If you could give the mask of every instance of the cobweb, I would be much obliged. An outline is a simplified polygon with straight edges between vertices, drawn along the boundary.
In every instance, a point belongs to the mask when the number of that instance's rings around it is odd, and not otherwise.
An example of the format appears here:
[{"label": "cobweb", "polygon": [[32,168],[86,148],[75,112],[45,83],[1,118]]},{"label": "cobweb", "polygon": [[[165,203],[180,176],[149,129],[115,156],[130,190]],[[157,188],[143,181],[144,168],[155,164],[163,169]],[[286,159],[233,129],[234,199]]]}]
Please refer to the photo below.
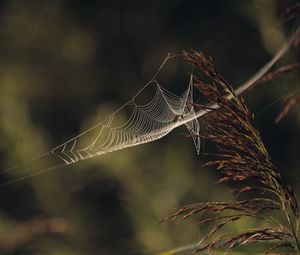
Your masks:
[{"label": "cobweb", "polygon": [[[127,148],[147,143],[157,140],[165,136],[177,127],[185,125],[191,135],[198,154],[200,150],[200,137],[199,139],[200,126],[193,106],[192,105],[194,98],[193,92],[194,88],[193,83],[193,76],[192,71],[184,86],[185,90],[182,94],[177,95],[169,91],[160,84],[157,78],[162,69],[169,59],[178,56],[169,54],[163,62],[151,80],[147,83],[126,103],[115,111],[103,121],[98,123],[92,127],[73,138],[44,153],[3,171],[0,173],[3,174],[21,168],[29,168],[30,172],[25,173],[13,180],[0,184],[0,187],[2,187],[21,180],[68,165],[74,164],[80,161],[92,158]],[[148,93],[147,88],[150,88],[153,94],[151,98],[146,101],[143,96]],[[55,162],[49,166],[42,167],[45,159]],[[126,119],[121,121],[125,113],[128,115]],[[139,101],[145,102],[147,103],[139,103]]]},{"label": "cobweb", "polygon": [[[119,109],[108,117],[105,121],[99,123],[93,127],[64,143],[52,149],[50,153],[59,158],[68,165],[83,160],[141,144],[148,143],[161,138],[166,135],[176,127],[183,124],[181,122],[187,118],[193,119],[184,125],[192,135],[197,152],[199,153],[200,147],[200,139],[195,135],[199,135],[200,127],[198,120],[194,118],[195,114],[195,109],[191,104],[193,101],[193,75],[191,74],[186,90],[179,96],[172,93],[167,90],[159,84],[155,76],[146,86],[153,86],[155,90],[154,96],[148,103],[140,105],[136,102],[136,98],[141,92],[136,95],[129,101]],[[130,114],[127,120],[123,123],[118,125],[118,115],[121,110],[126,110],[130,109]]]}]

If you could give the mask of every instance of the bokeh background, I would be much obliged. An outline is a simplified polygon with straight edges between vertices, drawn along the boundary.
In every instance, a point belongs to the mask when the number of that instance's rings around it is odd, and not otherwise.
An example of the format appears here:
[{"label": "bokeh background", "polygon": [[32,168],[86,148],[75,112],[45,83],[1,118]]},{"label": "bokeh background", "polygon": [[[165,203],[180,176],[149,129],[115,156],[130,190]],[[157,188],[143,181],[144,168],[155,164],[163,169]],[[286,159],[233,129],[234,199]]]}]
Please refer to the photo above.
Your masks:
[{"label": "bokeh background", "polygon": [[[272,0],[193,1],[189,0],[155,1],[36,0],[0,0],[0,182],[4,183],[32,173],[32,169],[22,166],[4,173],[2,171],[41,154],[81,132],[106,117],[135,94],[153,75],[169,52],[193,49],[200,50],[213,57],[215,64],[232,86],[236,87],[248,78],[275,54],[291,29],[290,24],[283,25],[281,21],[284,10],[296,1]],[[160,220],[181,205],[197,201],[226,200],[233,198],[226,186],[214,184],[218,176],[216,171],[202,167],[203,156],[197,156],[191,140],[181,135],[187,131],[180,127],[162,140],[109,154],[10,184],[0,189],[0,254],[45,254],[49,255],[118,254],[145,254],[197,242],[206,229],[199,229],[196,218],[180,224],[170,223],[159,224]],[[299,85],[299,73],[293,73],[256,88],[245,95],[246,102],[257,117],[257,124],[272,157],[299,193],[299,107],[295,107],[281,123],[274,125],[274,119],[283,107],[280,99]],[[171,77],[164,85],[172,91],[181,91],[185,88],[179,76],[187,74],[175,64],[167,63],[166,69]],[[255,226],[255,222],[251,219],[227,226],[231,229]],[[292,49],[278,65],[297,61],[297,53]],[[51,163],[44,161],[41,166],[42,170]]]}]

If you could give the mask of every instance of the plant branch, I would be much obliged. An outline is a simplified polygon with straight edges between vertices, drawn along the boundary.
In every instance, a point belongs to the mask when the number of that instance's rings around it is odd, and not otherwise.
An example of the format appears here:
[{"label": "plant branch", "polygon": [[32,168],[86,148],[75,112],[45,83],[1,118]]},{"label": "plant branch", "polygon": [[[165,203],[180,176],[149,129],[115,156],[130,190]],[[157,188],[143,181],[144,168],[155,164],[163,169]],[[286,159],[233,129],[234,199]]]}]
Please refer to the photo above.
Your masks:
[{"label": "plant branch", "polygon": [[[298,35],[299,32],[300,34],[300,26],[299,28],[298,24],[287,40],[279,50],[275,56],[268,62],[257,72],[249,79],[237,88],[234,92],[237,96],[243,93],[247,90],[256,85],[257,81],[261,79],[274,65],[291,47],[292,46],[295,39]],[[195,119],[203,116],[207,113],[211,111],[207,109],[202,109],[195,113],[195,115],[188,115],[180,120],[174,127],[175,128],[179,126],[183,125]],[[216,103],[209,106],[212,109],[218,109],[220,106]],[[233,95],[229,94],[227,98],[229,100],[233,99]]]}]

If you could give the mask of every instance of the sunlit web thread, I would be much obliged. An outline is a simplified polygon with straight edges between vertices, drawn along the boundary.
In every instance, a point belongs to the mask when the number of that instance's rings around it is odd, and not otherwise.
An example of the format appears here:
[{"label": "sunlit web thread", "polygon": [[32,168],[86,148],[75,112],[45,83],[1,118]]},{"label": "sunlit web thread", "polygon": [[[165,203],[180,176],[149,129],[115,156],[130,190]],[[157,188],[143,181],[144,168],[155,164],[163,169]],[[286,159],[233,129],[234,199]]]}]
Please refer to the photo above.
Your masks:
[{"label": "sunlit web thread", "polygon": [[[116,117],[115,113],[109,116],[106,121],[99,124],[88,131],[83,133],[51,150],[51,153],[56,156],[69,165],[88,158],[91,158],[111,152],[153,141],[161,138],[171,131],[185,118],[191,118],[192,120],[185,124],[190,133],[195,135],[199,135],[200,127],[198,120],[194,118],[195,114],[194,107],[190,106],[190,103],[193,102],[193,77],[191,74],[188,87],[180,97],[168,91],[160,85],[155,78],[148,84],[154,84],[155,88],[155,94],[152,100],[148,103],[144,105],[139,105],[135,102],[135,98],[132,99],[125,105],[133,108],[131,115],[124,124],[117,126],[113,126],[113,121]],[[200,139],[195,136],[194,141],[198,154],[200,149]],[[80,139],[89,139],[86,146],[80,145]]]},{"label": "sunlit web thread", "polygon": [[[195,117],[195,109],[189,105],[193,100],[193,77],[191,73],[187,88],[182,95],[178,96],[170,92],[161,86],[157,81],[157,77],[161,70],[169,59],[180,56],[175,54],[169,54],[167,56],[151,80],[147,83],[136,93],[134,97],[118,109],[103,121],[97,124],[73,138],[47,152],[41,154],[22,163],[6,169],[0,173],[3,174],[14,170],[35,161],[52,155],[61,160],[62,163],[37,171],[25,176],[20,177],[0,185],[2,187],[21,180],[62,167],[64,165],[69,165],[90,158],[126,148],[153,141],[161,138],[170,132],[175,128],[185,124],[191,134],[199,134],[200,128],[198,121]],[[138,105],[134,100],[150,85],[155,86],[155,94],[151,101],[144,105]],[[124,124],[119,126],[112,126],[112,123],[117,114],[125,108],[126,107],[133,106],[132,114]],[[80,142],[81,138],[83,139],[95,131],[95,135],[90,138],[90,143],[84,147]],[[200,138],[193,138],[198,153],[200,149]],[[185,121],[187,117],[189,120]]]}]

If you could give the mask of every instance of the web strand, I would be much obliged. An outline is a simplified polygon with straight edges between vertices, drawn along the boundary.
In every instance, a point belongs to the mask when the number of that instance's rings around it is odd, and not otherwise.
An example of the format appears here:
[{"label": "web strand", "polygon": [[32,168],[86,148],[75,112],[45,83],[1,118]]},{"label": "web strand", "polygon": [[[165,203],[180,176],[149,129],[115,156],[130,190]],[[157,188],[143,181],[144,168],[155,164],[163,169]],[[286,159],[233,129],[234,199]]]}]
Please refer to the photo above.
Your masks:
[{"label": "web strand", "polygon": [[[49,151],[27,161],[2,171],[0,174],[4,174],[18,169],[22,167],[29,167],[31,163],[46,158],[53,157],[61,161],[53,166],[13,180],[0,185],[2,187],[24,179],[68,165],[74,164],[80,161],[126,148],[131,147],[150,142],[161,138],[173,130],[184,118],[188,117],[195,116],[195,109],[187,105],[193,101],[193,79],[191,74],[187,88],[179,97],[167,90],[158,83],[157,78],[162,69],[169,59],[179,56],[169,54],[158,69],[152,79],[148,82],[126,103],[115,111],[103,121],[98,123],[75,137],[55,147]],[[141,105],[136,102],[138,98],[146,88],[152,86],[155,90],[153,98],[146,104]],[[199,134],[200,126],[197,119],[192,119],[186,126],[191,134]],[[124,123],[117,125],[116,124],[125,110],[131,110],[131,113]],[[200,145],[200,139],[193,139],[199,153]]]},{"label": "web strand", "polygon": [[[50,153],[59,158],[68,165],[83,160],[115,151],[160,139],[167,134],[177,126],[179,122],[188,117],[193,119],[185,125],[192,134],[199,134],[200,126],[197,119],[193,118],[195,115],[195,109],[187,104],[193,102],[193,79],[191,75],[188,87],[181,96],[177,96],[164,88],[155,80],[149,83],[155,85],[155,93],[153,99],[148,103],[144,105],[138,105],[133,98],[124,108],[129,107],[133,108],[131,115],[126,122],[118,126],[114,126],[114,121],[118,118],[118,114],[114,113],[104,122],[98,123],[95,127],[56,147]],[[200,141],[196,139],[194,141],[198,152],[200,148]]]}]

